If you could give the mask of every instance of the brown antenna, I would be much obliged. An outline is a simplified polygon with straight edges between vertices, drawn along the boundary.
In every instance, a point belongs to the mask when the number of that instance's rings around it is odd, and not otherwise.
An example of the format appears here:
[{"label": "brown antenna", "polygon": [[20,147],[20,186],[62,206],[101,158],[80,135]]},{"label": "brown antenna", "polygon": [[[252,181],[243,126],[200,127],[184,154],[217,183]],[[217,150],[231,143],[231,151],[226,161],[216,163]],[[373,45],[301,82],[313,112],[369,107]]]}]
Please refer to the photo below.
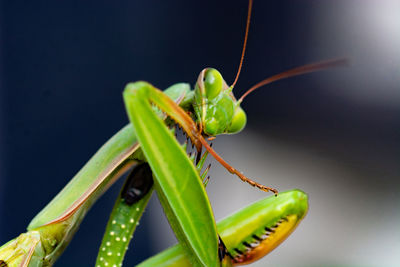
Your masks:
[{"label": "brown antenna", "polygon": [[234,81],[232,85],[231,84],[232,89],[235,85],[238,79],[239,75],[240,74],[244,58],[247,42],[249,29],[250,23],[251,13],[253,0],[249,0],[248,9],[247,20],[246,25],[245,36],[242,51],[239,67]]},{"label": "brown antenna", "polygon": [[268,78],[261,81],[253,86],[241,96],[237,103],[241,103],[246,96],[255,90],[263,86],[279,80],[299,75],[311,72],[322,70],[333,67],[346,65],[349,59],[344,58],[340,59],[333,59],[305,65],[274,75]]}]

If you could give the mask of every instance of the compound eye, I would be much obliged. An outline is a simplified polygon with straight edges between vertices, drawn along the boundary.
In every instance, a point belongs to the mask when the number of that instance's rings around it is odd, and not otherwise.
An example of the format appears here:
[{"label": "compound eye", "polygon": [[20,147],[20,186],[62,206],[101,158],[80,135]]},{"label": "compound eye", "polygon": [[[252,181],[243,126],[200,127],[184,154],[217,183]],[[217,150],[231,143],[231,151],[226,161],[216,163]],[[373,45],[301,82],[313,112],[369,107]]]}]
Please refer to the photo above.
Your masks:
[{"label": "compound eye", "polygon": [[240,132],[245,126],[247,121],[247,117],[245,112],[244,111],[241,107],[237,107],[235,110],[232,121],[230,125],[227,130],[228,133],[232,133],[231,134]]},{"label": "compound eye", "polygon": [[214,136],[218,134],[219,125],[218,121],[214,118],[211,118],[205,121],[205,123],[204,132],[209,135],[212,136]]},{"label": "compound eye", "polygon": [[212,68],[208,68],[204,76],[204,85],[206,93],[206,95],[208,99],[212,99],[218,96],[222,89],[223,84],[223,80],[222,76],[218,70]]}]

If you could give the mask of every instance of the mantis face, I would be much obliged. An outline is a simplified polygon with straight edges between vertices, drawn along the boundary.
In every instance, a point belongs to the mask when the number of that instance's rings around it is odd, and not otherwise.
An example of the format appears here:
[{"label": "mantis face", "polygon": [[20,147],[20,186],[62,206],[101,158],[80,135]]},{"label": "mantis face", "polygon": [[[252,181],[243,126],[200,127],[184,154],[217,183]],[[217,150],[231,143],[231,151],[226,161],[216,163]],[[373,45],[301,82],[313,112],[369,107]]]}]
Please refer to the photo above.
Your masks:
[{"label": "mantis face", "polygon": [[232,134],[240,132],[245,127],[247,119],[245,113],[232,93],[232,88],[227,85],[219,71],[212,68],[207,68],[202,70],[198,78],[195,88],[195,94],[194,108],[198,123],[203,131],[203,133],[209,136],[215,136],[221,134]]}]

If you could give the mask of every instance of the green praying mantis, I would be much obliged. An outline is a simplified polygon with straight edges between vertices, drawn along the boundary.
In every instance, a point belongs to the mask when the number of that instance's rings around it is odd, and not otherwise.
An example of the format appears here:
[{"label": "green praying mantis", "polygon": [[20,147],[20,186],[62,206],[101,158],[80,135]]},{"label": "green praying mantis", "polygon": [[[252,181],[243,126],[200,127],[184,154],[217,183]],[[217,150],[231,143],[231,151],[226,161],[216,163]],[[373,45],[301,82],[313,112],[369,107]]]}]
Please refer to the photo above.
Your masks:
[{"label": "green praying mantis", "polygon": [[[246,115],[240,105],[248,94],[260,87],[281,79],[341,64],[340,59],[307,65],[287,71],[264,80],[252,87],[237,101],[232,91],[238,79],[245,51],[252,4],[250,0],[245,38],[239,71],[232,85],[228,86],[218,71],[210,68],[204,69],[200,74],[193,90],[185,83],[176,84],[162,92],[147,82],[141,81],[129,84],[124,88],[123,96],[130,123],[113,136],[88,162],[65,187],[30,223],[25,233],[0,247],[0,266],[51,266],[62,253],[73,237],[85,215],[97,199],[120,177],[135,165],[117,200],[110,217],[95,266],[121,266],[129,242],[153,190],[157,193],[166,215],[180,244],[143,262],[138,266],[227,266],[247,264],[264,256],[282,242],[295,228],[307,212],[307,195],[298,189],[278,194],[277,190],[260,184],[248,178],[224,161],[207,141],[220,134],[232,134],[240,132],[246,126]],[[275,195],[259,201],[249,206],[216,224],[205,189],[208,169],[203,170],[204,162],[209,153],[230,172],[245,182],[264,191],[272,191]],[[187,155],[187,145],[178,143],[174,135],[174,125],[180,126],[195,148],[194,155]]]}]

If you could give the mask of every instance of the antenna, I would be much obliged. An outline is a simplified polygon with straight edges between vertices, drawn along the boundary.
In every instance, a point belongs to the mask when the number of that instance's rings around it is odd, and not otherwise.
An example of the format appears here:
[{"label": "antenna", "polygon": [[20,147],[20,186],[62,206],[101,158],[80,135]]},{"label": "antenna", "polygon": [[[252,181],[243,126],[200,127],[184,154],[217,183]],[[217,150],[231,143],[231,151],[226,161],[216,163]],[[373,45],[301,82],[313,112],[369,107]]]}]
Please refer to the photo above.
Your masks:
[{"label": "antenna", "polygon": [[249,0],[248,9],[247,20],[246,25],[245,36],[242,51],[239,67],[234,81],[232,85],[230,86],[233,88],[237,82],[239,75],[240,74],[244,58],[247,42],[251,16],[252,6],[253,1],[251,0]]},{"label": "antenna", "polygon": [[272,76],[259,82],[253,86],[241,96],[237,103],[241,103],[245,97],[255,90],[263,86],[279,80],[291,77],[308,73],[322,70],[333,67],[347,65],[349,59],[343,58],[339,59],[333,59],[309,64],[294,68],[278,74]]}]

